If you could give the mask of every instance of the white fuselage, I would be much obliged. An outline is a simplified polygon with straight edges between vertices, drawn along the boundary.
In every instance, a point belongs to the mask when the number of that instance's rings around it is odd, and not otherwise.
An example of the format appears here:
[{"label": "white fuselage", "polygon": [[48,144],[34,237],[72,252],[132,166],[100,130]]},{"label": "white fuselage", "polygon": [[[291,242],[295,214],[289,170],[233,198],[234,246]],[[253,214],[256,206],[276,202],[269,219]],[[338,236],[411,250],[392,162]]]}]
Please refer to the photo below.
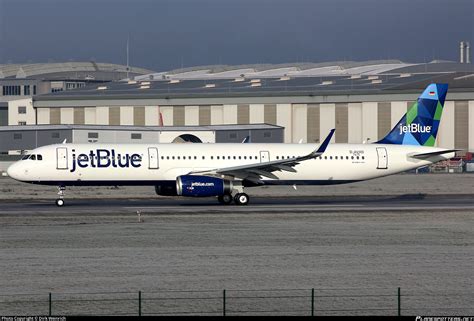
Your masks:
[{"label": "white fuselage", "polygon": [[[251,144],[63,144],[44,146],[31,151],[30,154],[41,155],[41,160],[26,159],[13,164],[8,170],[9,175],[16,180],[33,183],[65,186],[70,185],[155,185],[165,181],[176,181],[176,177],[195,171],[201,171],[277,160],[307,155],[317,148],[318,144]],[[297,172],[279,171],[273,172],[279,179],[264,178],[264,184],[332,184],[353,182],[385,176],[413,169],[453,157],[454,153],[433,156],[426,159],[416,159],[409,155],[445,150],[440,148],[418,146],[369,144],[330,144],[322,156],[304,161],[294,167]]]}]

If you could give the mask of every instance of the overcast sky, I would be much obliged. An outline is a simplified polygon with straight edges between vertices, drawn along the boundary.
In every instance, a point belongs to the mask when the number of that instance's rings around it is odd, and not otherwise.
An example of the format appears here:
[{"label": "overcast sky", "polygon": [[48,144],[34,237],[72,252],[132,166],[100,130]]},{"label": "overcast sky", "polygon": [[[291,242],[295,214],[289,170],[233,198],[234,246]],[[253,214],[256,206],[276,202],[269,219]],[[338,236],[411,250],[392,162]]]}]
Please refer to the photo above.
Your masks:
[{"label": "overcast sky", "polygon": [[126,64],[126,38],[130,35],[130,64],[158,71],[198,65],[303,62],[318,62],[342,60],[396,59],[411,62],[422,62],[434,59],[459,60],[459,41],[468,40],[474,48],[474,0],[233,0],[0,0],[0,63],[80,61],[94,61]]}]

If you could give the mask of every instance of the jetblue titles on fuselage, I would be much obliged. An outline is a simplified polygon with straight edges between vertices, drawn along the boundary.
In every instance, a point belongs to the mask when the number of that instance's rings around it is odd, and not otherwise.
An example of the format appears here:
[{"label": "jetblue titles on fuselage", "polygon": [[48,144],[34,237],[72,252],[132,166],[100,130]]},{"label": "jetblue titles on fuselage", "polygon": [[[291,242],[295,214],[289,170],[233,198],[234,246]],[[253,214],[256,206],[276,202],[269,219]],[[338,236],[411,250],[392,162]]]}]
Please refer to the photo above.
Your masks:
[{"label": "jetblue titles on fuselage", "polygon": [[79,168],[85,168],[89,167],[96,168],[103,168],[114,167],[127,168],[132,167],[137,168],[141,167],[142,157],[138,154],[130,154],[126,153],[124,154],[116,153],[114,149],[109,150],[107,149],[102,149],[90,150],[89,154],[84,154],[82,153],[77,155],[74,149],[72,151],[72,167],[70,172],[75,172],[79,166]]}]

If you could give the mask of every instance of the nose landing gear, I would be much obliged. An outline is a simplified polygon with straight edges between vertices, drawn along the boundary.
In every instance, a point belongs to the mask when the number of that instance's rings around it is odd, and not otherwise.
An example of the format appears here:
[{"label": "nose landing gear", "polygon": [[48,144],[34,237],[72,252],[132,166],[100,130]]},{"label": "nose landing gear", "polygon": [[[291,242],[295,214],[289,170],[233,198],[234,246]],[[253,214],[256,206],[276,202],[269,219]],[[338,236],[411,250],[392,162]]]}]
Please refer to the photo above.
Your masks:
[{"label": "nose landing gear", "polygon": [[57,193],[59,197],[60,198],[56,199],[55,204],[59,207],[60,207],[64,206],[65,202],[64,200],[64,196],[65,186],[58,186],[58,193]]}]

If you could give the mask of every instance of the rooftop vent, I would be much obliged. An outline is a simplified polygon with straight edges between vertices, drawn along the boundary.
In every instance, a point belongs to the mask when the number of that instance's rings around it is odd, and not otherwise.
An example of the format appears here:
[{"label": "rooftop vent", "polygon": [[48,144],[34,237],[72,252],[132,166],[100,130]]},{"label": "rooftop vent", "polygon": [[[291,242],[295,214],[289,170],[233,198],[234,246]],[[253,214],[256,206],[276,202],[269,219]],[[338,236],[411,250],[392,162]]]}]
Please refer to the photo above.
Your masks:
[{"label": "rooftop vent", "polygon": [[99,86],[98,85],[97,90],[106,90],[107,88],[107,86]]}]

